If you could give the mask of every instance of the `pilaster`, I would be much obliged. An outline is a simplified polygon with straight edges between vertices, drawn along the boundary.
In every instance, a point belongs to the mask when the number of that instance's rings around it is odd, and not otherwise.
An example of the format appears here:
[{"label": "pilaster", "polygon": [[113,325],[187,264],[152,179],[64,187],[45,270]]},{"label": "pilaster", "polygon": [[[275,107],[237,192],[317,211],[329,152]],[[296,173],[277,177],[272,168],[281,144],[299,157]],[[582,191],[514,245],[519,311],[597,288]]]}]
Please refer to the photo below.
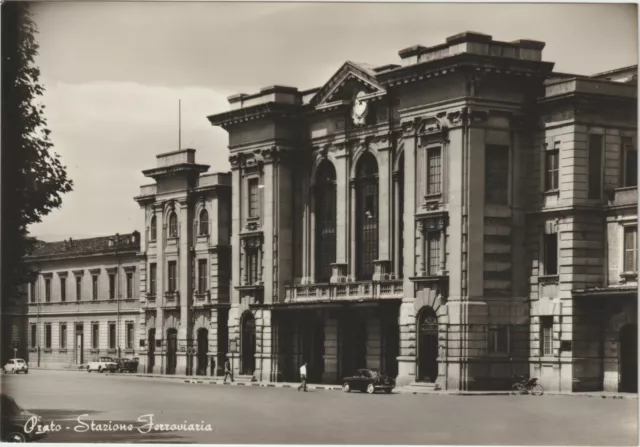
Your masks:
[{"label": "pilaster", "polygon": [[325,327],[324,330],[324,369],[322,377],[322,381],[325,383],[335,383],[339,381],[337,359],[338,355],[338,320],[327,315],[324,320]]},{"label": "pilaster", "polygon": [[262,279],[264,283],[264,299],[265,303],[271,303],[273,299],[274,286],[277,286],[277,278],[274,277],[274,264],[276,261],[274,258],[274,227],[277,207],[275,201],[279,195],[278,184],[275,180],[275,168],[273,163],[263,165],[263,196],[264,200],[262,208],[264,214],[261,218],[263,233],[263,256],[262,260],[263,274]]},{"label": "pilaster", "polygon": [[[337,208],[336,221],[337,229],[348,229],[349,203],[349,195],[351,190],[349,184],[349,176],[348,172],[347,159],[345,155],[338,155],[335,160],[335,164],[337,185]],[[344,264],[348,264],[348,260],[349,246],[348,248],[349,235],[349,231],[336,231],[336,263]]]},{"label": "pilaster", "polygon": [[378,259],[385,261],[390,260],[391,248],[391,214],[393,201],[391,195],[391,177],[390,173],[392,164],[390,158],[390,150],[389,146],[378,149],[379,177],[379,218],[378,222],[379,248]]},{"label": "pilaster", "polygon": [[409,121],[403,125],[404,155],[404,210],[402,218],[404,223],[404,253],[403,260],[404,264],[403,269],[404,275],[403,288],[405,296],[414,297],[414,283],[408,278],[415,276],[416,244],[415,211],[416,213],[416,137],[414,123]]}]

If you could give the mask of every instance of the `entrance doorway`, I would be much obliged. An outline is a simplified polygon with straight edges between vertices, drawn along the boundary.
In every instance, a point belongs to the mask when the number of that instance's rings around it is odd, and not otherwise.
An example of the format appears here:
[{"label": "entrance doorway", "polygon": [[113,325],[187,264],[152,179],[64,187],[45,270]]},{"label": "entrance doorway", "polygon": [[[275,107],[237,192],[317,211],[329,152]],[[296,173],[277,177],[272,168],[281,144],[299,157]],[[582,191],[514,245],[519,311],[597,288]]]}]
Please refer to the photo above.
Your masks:
[{"label": "entrance doorway", "polygon": [[324,321],[314,315],[309,318],[301,321],[300,332],[301,336],[300,341],[300,349],[301,357],[298,366],[301,366],[303,362],[307,362],[308,381],[317,383],[321,381],[324,370]]},{"label": "entrance doorway", "polygon": [[255,368],[256,335],[255,318],[251,312],[246,312],[242,319],[241,328],[242,328],[241,339],[241,356],[240,375],[253,375]]},{"label": "entrance doorway", "polygon": [[177,358],[177,329],[172,328],[167,330],[167,361],[166,374],[175,374],[176,370]]},{"label": "entrance doorway", "polygon": [[619,365],[620,375],[619,392],[637,393],[638,369],[637,359],[638,339],[638,330],[636,324],[627,324],[621,328],[619,338]]},{"label": "entrance doorway", "polygon": [[366,358],[366,340],[367,342],[366,322],[358,317],[355,313],[350,313],[341,320],[340,342],[342,346],[342,350],[340,358],[340,378],[353,375],[359,369],[367,367]]},{"label": "entrance doorway", "polygon": [[197,368],[196,375],[207,375],[207,366],[208,344],[208,331],[206,328],[202,328],[197,331]]},{"label": "entrance doorway", "polygon": [[429,307],[421,311],[418,320],[418,366],[417,381],[434,383],[438,375],[438,365],[437,361],[438,353],[438,325],[437,316],[434,310]]},{"label": "entrance doorway", "polygon": [[83,345],[84,347],[83,338],[83,324],[77,324],[75,328],[75,363],[79,365],[83,364],[84,357],[83,354]]},{"label": "entrance doorway", "polygon": [[147,357],[148,355],[147,364],[147,373],[153,373],[153,369],[155,365],[155,347],[156,343],[155,338],[155,328],[151,328],[148,332],[148,346]]}]

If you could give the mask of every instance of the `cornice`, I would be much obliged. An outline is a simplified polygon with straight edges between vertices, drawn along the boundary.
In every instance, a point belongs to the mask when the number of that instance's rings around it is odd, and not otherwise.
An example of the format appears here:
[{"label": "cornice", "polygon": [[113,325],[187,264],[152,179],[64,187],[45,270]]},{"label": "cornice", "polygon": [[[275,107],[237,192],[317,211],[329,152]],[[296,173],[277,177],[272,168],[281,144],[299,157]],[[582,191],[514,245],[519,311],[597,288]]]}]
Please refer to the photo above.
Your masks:
[{"label": "cornice", "polygon": [[271,102],[230,111],[215,115],[207,116],[212,125],[221,127],[226,129],[231,126],[247,122],[268,118],[294,118],[299,116],[302,106],[293,104],[286,104]]}]

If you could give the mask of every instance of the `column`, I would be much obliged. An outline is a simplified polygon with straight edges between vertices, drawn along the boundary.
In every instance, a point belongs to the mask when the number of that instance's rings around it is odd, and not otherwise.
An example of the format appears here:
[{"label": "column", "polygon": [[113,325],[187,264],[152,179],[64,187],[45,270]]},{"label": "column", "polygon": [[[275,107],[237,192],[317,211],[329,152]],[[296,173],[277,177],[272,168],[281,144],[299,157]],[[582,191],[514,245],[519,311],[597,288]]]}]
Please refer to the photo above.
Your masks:
[{"label": "column", "polygon": [[192,331],[190,319],[189,305],[191,297],[191,269],[192,255],[189,250],[190,235],[189,203],[186,199],[180,202],[179,217],[179,258],[178,274],[179,286],[178,284],[180,307],[180,320],[178,330],[178,350],[177,357],[176,374],[186,374],[187,370],[187,358],[186,351],[183,351],[183,347],[189,348],[192,341]]},{"label": "column", "polygon": [[356,252],[357,248],[356,239],[356,183],[355,179],[350,179],[349,184],[350,197],[349,206],[349,211],[350,220],[349,224],[350,230],[349,234],[350,236],[350,246],[349,267],[348,271],[352,279],[356,277],[356,269],[357,259]]},{"label": "column", "polygon": [[[164,314],[161,306],[163,302],[164,282],[164,246],[166,238],[166,232],[164,228],[165,222],[163,204],[156,204],[157,231],[156,254],[156,299],[155,304],[156,308],[155,329],[155,340],[165,340],[166,336],[164,329]],[[154,348],[155,358],[153,369],[153,374],[163,374],[165,371],[164,367],[165,363],[163,359],[163,348]],[[148,332],[145,337],[148,339]]]},{"label": "column", "polygon": [[315,283],[316,279],[316,242],[315,233],[316,216],[323,211],[316,210],[315,195],[315,188],[312,188],[309,197],[309,214],[308,212],[309,220],[308,245],[309,258],[309,277],[310,283]]},{"label": "column", "polygon": [[400,248],[400,241],[401,237],[400,232],[400,225],[399,223],[403,217],[399,215],[400,211],[400,205],[399,201],[400,197],[399,190],[399,181],[398,172],[394,171],[392,174],[393,180],[393,212],[391,221],[393,225],[393,245],[394,249],[393,258],[393,273],[397,276],[400,271],[400,261],[401,257]]},{"label": "column", "polygon": [[[349,182],[349,176],[346,155],[341,155],[336,157],[335,162],[336,175],[337,203],[336,225],[337,229],[348,229],[349,195],[350,191]],[[348,250],[349,233],[346,231],[337,231],[336,238],[336,263],[348,263]]]},{"label": "column", "polygon": [[403,283],[404,297],[400,309],[398,320],[400,344],[398,359],[398,369],[397,386],[407,385],[415,380],[416,348],[414,297],[414,283],[408,278],[415,275],[416,241],[415,203],[416,183],[415,123],[410,122],[403,125],[404,153],[404,205],[403,220],[405,237],[403,263],[404,261],[404,276]]},{"label": "column", "polygon": [[390,152],[389,147],[385,147],[378,150],[379,178],[379,218],[378,222],[379,246],[378,260],[389,260],[391,252],[391,205],[392,207],[390,186],[391,184],[390,171],[391,167]]},{"label": "column", "polygon": [[273,278],[274,268],[274,224],[276,204],[275,202],[279,195],[279,186],[275,179],[275,166],[272,162],[264,165],[262,178],[264,186],[263,191],[264,202],[262,205],[263,214],[260,219],[261,220],[263,235],[263,261],[264,303],[271,303],[273,298],[274,276]]}]

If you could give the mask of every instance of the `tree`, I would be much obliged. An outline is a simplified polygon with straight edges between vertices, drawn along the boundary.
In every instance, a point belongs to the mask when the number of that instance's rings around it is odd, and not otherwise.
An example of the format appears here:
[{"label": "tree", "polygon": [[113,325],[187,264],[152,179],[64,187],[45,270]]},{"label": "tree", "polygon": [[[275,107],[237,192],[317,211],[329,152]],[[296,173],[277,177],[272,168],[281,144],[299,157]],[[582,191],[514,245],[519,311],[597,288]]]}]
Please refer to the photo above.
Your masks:
[{"label": "tree", "polygon": [[60,159],[59,155],[53,152],[53,146],[44,113],[45,106],[38,101],[45,90],[39,81],[40,71],[34,61],[38,48],[36,38],[37,30],[30,13],[28,2],[9,1],[3,4],[1,13],[2,87],[1,135],[2,151],[1,169],[2,195],[1,213],[2,223],[2,272],[1,298],[3,308],[15,296],[18,287],[31,279],[29,270],[24,262],[24,257],[33,251],[38,243],[35,238],[29,236],[28,225],[40,222],[42,217],[61,206],[63,194],[71,191],[73,186]]}]

